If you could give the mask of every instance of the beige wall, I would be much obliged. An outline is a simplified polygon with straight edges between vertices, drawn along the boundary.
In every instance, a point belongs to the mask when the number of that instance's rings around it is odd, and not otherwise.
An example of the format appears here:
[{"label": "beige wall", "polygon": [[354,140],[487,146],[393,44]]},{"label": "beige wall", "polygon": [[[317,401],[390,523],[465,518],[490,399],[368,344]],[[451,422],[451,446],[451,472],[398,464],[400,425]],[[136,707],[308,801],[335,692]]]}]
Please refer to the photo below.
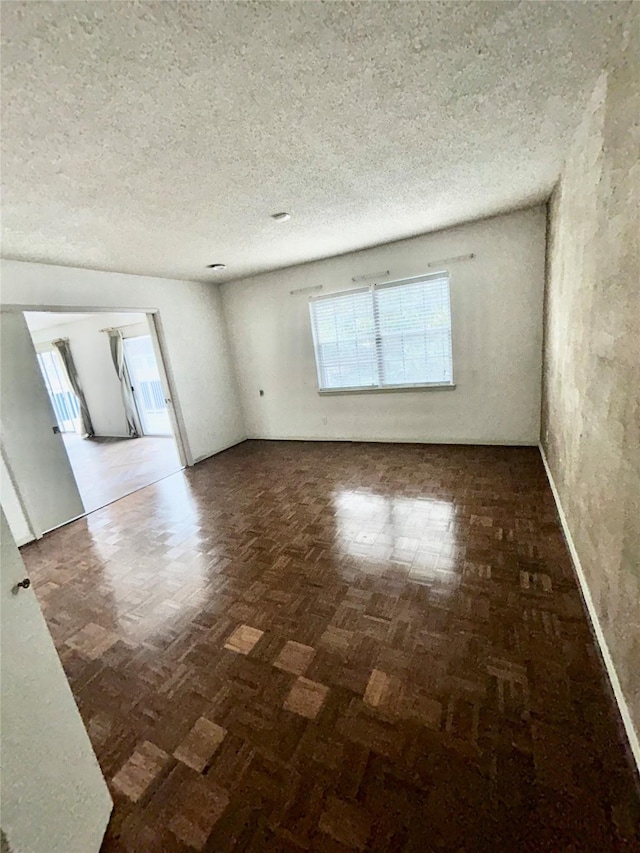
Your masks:
[{"label": "beige wall", "polygon": [[640,251],[639,247],[640,171],[638,152],[640,29],[630,16],[627,33],[622,37],[619,59],[599,81],[576,137],[551,204],[545,325],[542,440],[558,495],[635,732],[640,732]]}]

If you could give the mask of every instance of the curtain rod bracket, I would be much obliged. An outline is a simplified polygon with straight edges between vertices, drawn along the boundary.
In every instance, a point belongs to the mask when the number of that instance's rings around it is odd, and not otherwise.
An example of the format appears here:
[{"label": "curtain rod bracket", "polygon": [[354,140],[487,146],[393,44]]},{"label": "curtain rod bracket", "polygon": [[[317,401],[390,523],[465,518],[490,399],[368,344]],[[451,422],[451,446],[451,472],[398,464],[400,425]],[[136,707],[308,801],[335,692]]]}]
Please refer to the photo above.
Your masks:
[{"label": "curtain rod bracket", "polygon": [[446,263],[471,260],[476,257],[476,253],[471,253],[445,258],[440,260],[429,262],[427,265],[429,268],[442,265]]}]

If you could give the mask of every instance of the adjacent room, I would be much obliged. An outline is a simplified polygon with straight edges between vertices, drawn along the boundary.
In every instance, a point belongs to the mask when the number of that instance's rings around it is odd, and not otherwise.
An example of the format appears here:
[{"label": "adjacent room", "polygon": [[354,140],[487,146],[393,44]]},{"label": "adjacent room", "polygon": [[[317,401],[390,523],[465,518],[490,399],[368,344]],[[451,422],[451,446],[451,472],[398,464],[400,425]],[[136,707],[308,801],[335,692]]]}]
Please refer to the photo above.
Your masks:
[{"label": "adjacent room", "polygon": [[162,380],[146,315],[133,313],[107,314],[48,312],[25,312],[24,316],[35,348],[41,373],[55,417],[55,426],[62,437],[86,512],[92,511],[183,468],[175,443]]},{"label": "adjacent room", "polygon": [[32,853],[190,853],[194,851],[374,851],[605,853],[640,850],[640,136],[640,7],[634,2],[214,2],[63,2],[2,2],[2,245],[0,318],[2,849]]}]

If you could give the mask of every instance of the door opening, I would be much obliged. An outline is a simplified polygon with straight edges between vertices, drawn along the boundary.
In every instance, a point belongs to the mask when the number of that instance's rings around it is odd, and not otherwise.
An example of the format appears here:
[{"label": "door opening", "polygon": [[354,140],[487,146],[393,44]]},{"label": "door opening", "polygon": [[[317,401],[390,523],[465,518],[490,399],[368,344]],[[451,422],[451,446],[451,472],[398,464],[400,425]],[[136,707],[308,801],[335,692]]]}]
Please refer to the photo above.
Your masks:
[{"label": "door opening", "polygon": [[[8,428],[6,446],[8,462],[17,469],[15,478],[24,524],[36,539],[47,531],[182,470],[186,456],[180,424],[176,415],[155,318],[142,312],[84,312],[76,310],[31,312],[16,309],[2,312],[4,365],[2,397]],[[134,414],[138,428],[131,432],[129,414]],[[38,466],[28,462],[38,447]],[[15,530],[21,542],[27,541],[23,528]]]},{"label": "door opening", "polygon": [[150,335],[142,335],[124,339],[124,352],[129,371],[134,397],[144,435],[166,436],[171,434],[172,430],[161,380]]}]

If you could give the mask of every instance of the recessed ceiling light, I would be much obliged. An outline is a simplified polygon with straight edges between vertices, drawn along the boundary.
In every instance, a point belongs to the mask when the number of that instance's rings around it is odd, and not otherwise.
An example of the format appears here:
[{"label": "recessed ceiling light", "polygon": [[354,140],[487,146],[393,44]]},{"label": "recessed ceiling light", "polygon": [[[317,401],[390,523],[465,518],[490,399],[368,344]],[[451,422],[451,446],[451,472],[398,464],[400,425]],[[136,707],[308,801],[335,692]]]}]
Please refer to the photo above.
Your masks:
[{"label": "recessed ceiling light", "polygon": [[271,215],[271,218],[278,222],[284,222],[290,220],[291,216],[288,212],[280,212]]},{"label": "recessed ceiling light", "polygon": [[225,269],[226,269],[226,265],[221,263],[215,263],[207,266],[207,268],[212,270],[215,271],[221,271]]}]

